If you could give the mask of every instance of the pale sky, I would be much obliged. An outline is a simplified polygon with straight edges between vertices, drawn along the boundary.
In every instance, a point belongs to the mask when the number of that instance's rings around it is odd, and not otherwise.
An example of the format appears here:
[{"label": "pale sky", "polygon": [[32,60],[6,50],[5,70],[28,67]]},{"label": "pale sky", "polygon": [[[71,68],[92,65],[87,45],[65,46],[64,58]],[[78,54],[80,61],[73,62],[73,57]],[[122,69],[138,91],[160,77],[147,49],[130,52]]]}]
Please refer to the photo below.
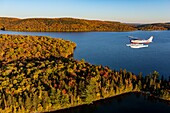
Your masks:
[{"label": "pale sky", "polygon": [[0,8],[0,17],[8,17],[25,18],[40,17],[53,18],[68,17],[77,18],[90,19],[101,20],[116,21],[130,23],[145,23],[170,22],[170,0],[0,0],[1,7]]}]

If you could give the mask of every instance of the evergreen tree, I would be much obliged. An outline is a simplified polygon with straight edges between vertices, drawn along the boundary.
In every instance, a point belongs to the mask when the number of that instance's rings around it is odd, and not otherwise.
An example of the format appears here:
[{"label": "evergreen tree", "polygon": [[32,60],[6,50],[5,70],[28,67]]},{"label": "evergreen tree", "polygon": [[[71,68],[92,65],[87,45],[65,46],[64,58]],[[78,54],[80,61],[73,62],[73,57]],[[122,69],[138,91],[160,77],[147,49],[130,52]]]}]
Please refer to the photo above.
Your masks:
[{"label": "evergreen tree", "polygon": [[26,100],[25,101],[25,107],[28,111],[29,110],[32,108],[32,103],[31,99],[25,91]]}]

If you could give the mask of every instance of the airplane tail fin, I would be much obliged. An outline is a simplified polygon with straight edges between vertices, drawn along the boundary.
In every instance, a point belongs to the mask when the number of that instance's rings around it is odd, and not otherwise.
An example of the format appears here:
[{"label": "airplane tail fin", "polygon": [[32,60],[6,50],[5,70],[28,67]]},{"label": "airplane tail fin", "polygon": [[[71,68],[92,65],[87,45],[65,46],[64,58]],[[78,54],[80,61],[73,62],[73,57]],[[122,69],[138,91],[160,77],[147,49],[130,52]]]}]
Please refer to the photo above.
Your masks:
[{"label": "airplane tail fin", "polygon": [[152,36],[148,39],[149,42],[153,42],[152,41],[154,37]]}]

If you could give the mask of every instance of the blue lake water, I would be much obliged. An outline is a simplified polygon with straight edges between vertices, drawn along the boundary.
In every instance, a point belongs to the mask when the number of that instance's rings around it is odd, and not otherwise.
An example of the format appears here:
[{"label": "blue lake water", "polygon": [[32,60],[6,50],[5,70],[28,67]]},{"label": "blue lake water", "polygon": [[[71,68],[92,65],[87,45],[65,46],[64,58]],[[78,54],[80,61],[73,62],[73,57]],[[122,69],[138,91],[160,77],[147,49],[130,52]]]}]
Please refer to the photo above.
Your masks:
[{"label": "blue lake water", "polygon": [[[166,76],[166,77],[170,76],[170,31],[144,31],[122,32],[74,32],[70,33],[50,32],[24,32],[4,31],[0,31],[0,34],[12,34],[29,35],[46,36],[50,36],[54,38],[58,37],[61,38],[75,42],[77,44],[77,48],[75,50],[74,54],[74,58],[79,60],[81,59],[85,59],[85,61],[92,63],[90,64],[95,64],[99,65],[108,66],[112,69],[119,70],[120,68],[125,69],[132,72],[138,75],[141,71],[144,76],[151,73],[155,70],[159,72],[161,76],[162,75]],[[125,45],[129,43],[129,38],[126,36],[131,36],[139,37],[143,39],[146,39],[150,37],[150,36],[154,36],[153,42],[146,48],[134,49],[130,48]]]}]

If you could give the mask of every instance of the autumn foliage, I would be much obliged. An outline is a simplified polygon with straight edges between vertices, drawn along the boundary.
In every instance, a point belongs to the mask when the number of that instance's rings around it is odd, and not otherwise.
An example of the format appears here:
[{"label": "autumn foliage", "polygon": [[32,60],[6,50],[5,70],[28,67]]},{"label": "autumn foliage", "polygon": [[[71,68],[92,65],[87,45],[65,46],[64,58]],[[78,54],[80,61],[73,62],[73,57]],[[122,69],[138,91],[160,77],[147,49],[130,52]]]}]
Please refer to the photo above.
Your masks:
[{"label": "autumn foliage", "polygon": [[5,30],[24,31],[40,31],[59,32],[75,32],[94,31],[130,31],[135,30],[137,29],[129,25],[118,22],[105,21],[93,20],[78,19],[70,18],[33,18],[23,19],[9,18],[5,18],[1,17],[0,20],[0,28],[1,30]]},{"label": "autumn foliage", "polygon": [[62,39],[58,38],[59,39],[40,36],[30,36],[12,35],[0,35],[0,61],[3,62],[7,62],[19,59],[38,58],[46,58],[51,56],[60,57],[60,56],[64,57],[68,57],[73,54],[73,52],[76,46],[76,44],[70,41],[66,41]]},{"label": "autumn foliage", "polygon": [[[75,43],[69,41],[65,41],[61,39],[56,39],[48,37],[34,36],[8,35],[0,35],[0,46],[2,47],[0,61],[0,113],[6,112],[6,113],[10,112],[14,113],[18,112],[20,113],[41,112],[66,108],[83,104],[89,104],[96,100],[114,96],[117,95],[128,92],[141,91],[149,92],[155,96],[166,100],[170,100],[170,81],[162,77],[162,78],[159,77],[159,73],[156,71],[149,75],[144,77],[140,73],[138,76],[124,69],[125,70],[120,69],[120,71],[112,70],[108,67],[93,65],[82,60],[79,61],[67,56],[73,53],[73,49],[75,48]],[[10,51],[14,51],[12,55]],[[36,51],[34,52],[34,46]]]}]

